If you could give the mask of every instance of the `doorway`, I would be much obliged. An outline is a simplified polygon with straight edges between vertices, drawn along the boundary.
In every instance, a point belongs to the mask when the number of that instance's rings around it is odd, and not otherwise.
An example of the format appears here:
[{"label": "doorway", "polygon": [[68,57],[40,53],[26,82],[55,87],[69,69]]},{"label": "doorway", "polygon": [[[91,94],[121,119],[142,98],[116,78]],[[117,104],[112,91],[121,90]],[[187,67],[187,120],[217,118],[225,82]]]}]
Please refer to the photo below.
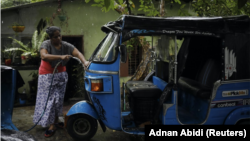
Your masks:
[{"label": "doorway", "polygon": [[[78,89],[77,86],[77,80],[76,82],[77,77],[72,75],[77,73],[77,71],[73,71],[75,67],[80,63],[74,59],[70,59],[66,66],[67,71],[68,75],[68,82],[66,87],[65,98],[64,96],[64,101],[68,101],[71,98],[75,97]],[[62,41],[65,41],[73,45],[83,54],[84,54],[84,44],[83,35],[63,35],[62,37]],[[81,86],[84,87],[84,86],[85,85]]]}]

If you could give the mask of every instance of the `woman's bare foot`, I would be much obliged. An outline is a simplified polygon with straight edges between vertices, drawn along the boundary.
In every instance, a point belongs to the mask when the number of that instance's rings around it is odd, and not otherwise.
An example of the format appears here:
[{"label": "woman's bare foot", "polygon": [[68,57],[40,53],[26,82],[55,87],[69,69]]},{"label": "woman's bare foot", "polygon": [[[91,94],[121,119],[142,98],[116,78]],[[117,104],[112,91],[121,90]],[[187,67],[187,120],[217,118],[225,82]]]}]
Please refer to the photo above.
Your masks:
[{"label": "woman's bare foot", "polygon": [[53,124],[51,124],[48,130],[55,130],[56,128],[57,127]]}]

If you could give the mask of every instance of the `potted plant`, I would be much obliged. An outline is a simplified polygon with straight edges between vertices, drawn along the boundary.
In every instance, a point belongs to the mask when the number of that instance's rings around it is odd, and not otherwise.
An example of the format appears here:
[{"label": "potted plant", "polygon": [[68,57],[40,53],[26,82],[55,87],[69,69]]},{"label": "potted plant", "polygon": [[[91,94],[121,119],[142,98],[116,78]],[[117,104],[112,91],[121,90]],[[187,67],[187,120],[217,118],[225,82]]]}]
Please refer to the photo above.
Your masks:
[{"label": "potted plant", "polygon": [[12,59],[12,53],[10,52],[7,53],[7,58],[5,60],[5,65],[10,66],[12,61],[11,57]]},{"label": "potted plant", "polygon": [[68,16],[66,11],[63,11],[63,9],[61,9],[61,3],[62,2],[58,1],[58,6],[56,10],[52,15],[52,16],[49,21],[49,25],[52,26],[54,25],[53,21],[56,19],[56,15],[59,19],[60,21],[61,30],[63,27],[64,26],[65,26],[65,30],[64,28],[63,32],[70,33],[70,30],[68,30],[68,24],[69,16]]},{"label": "potted plant", "polygon": [[61,22],[65,21],[67,17],[65,11],[64,13],[62,9],[59,13],[58,11],[58,17]]},{"label": "potted plant", "polygon": [[3,54],[5,59],[4,62],[5,60],[5,65],[10,66],[12,61],[13,51],[4,51],[9,49],[12,47],[6,46],[5,45],[5,50],[2,51]]},{"label": "potted plant", "polygon": [[20,24],[16,22],[15,21],[12,25],[12,29],[16,32],[22,32],[25,28],[25,26]]},{"label": "potted plant", "polygon": [[[46,32],[42,32],[38,37],[38,33],[36,29],[32,37],[31,46],[30,48],[29,45],[30,44],[24,45],[22,42],[15,39],[11,37],[8,37],[14,40],[14,42],[20,45],[20,48],[15,48],[17,47],[13,48],[6,49],[3,51],[8,52],[19,50],[23,52],[21,56],[22,59],[38,60],[40,61],[39,57],[40,53],[39,55],[39,49],[42,43],[46,37]],[[33,65],[39,65],[38,62],[34,62]]]}]

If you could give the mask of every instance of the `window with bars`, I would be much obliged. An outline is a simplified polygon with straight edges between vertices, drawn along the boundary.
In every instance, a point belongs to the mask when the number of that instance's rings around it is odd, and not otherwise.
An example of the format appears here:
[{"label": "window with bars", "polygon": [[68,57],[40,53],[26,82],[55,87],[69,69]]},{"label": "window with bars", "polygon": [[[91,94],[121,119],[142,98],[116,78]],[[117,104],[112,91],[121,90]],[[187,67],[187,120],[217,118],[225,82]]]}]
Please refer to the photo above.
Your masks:
[{"label": "window with bars", "polygon": [[127,54],[128,54],[127,58],[127,62],[125,63],[121,63],[120,70],[120,76],[123,77],[128,76],[132,76],[136,71],[136,70],[140,63],[142,59],[142,51],[141,47],[137,46],[135,46],[132,48],[127,49]]},{"label": "window with bars", "polygon": [[[127,57],[127,62],[125,63],[121,63],[120,68],[120,76],[123,77],[130,76],[134,75],[134,74],[136,71],[142,59],[142,48],[138,46],[133,46],[133,48],[128,48],[127,51],[128,56]],[[139,16],[145,16],[145,14],[136,14]],[[130,14],[133,15],[135,14]]]}]

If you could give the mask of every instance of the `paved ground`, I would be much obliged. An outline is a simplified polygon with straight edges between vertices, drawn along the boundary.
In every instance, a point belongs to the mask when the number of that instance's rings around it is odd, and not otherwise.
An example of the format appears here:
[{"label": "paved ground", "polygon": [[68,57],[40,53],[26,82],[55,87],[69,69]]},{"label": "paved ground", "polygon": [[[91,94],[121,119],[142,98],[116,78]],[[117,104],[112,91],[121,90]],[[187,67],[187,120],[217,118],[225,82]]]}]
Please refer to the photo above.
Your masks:
[{"label": "paved ground", "polygon": [[[144,141],[144,136],[132,135],[119,131],[114,131],[110,129],[107,128],[107,131],[104,133],[101,128],[102,127],[98,126],[98,130],[96,134],[90,141]],[[13,116],[12,120],[13,122],[20,131],[24,131],[29,129],[34,125],[32,121],[34,112],[34,106],[27,106],[25,107],[15,107],[13,111]],[[36,127],[27,133],[31,134],[37,141],[74,141],[68,134],[66,130],[67,129],[57,129],[55,134],[51,137],[50,138],[46,138],[44,137],[44,133],[47,128],[44,128],[40,126],[36,126]],[[66,105],[63,110],[66,111],[70,108],[72,104],[70,105]]]}]

